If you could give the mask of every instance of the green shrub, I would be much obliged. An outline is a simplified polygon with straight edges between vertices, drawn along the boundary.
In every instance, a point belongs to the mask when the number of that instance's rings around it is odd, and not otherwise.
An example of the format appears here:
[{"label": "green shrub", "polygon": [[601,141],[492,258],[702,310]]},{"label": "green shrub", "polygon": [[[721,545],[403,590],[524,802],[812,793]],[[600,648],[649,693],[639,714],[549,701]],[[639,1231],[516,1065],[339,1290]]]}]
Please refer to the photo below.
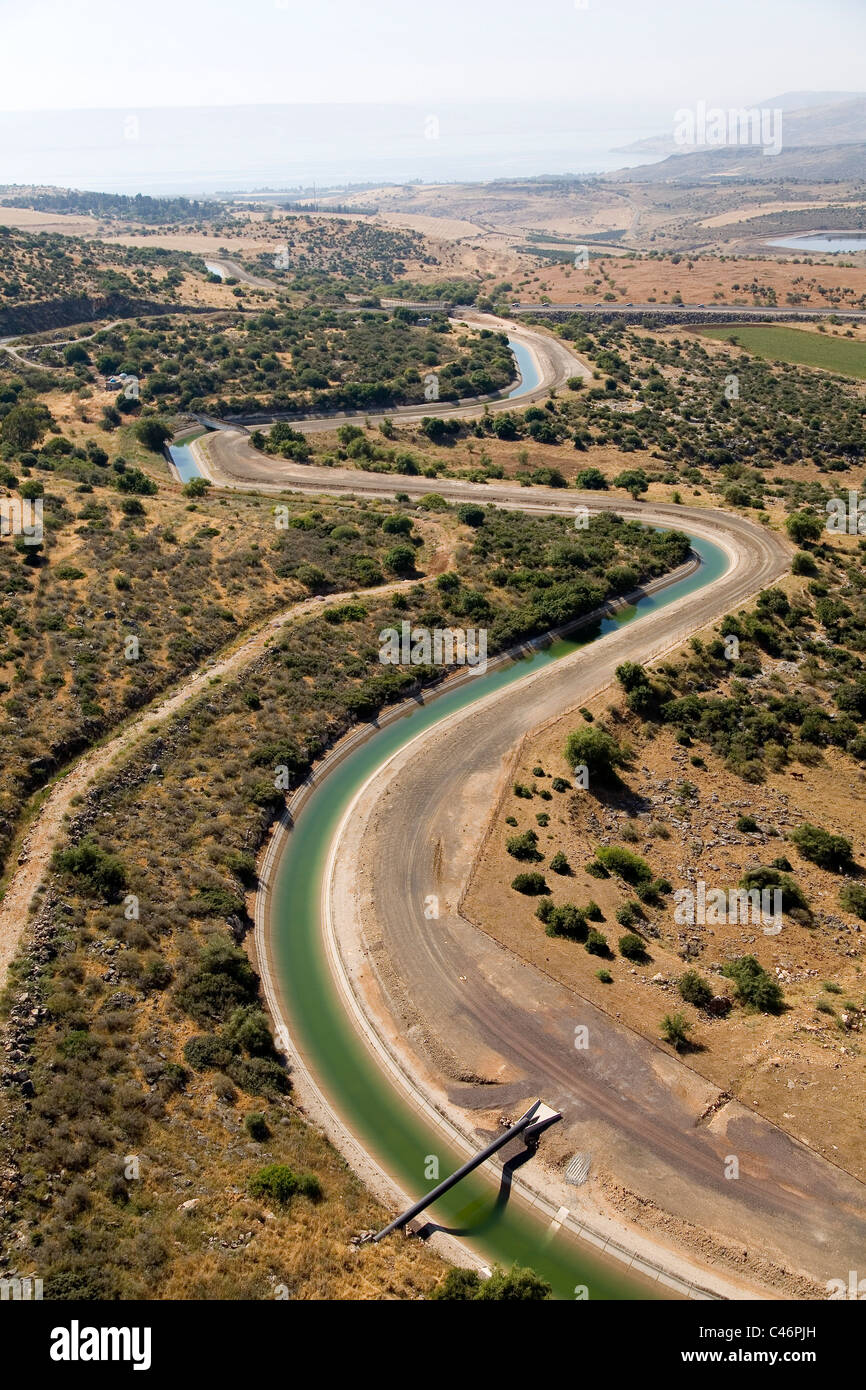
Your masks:
[{"label": "green shrub", "polygon": [[585,944],[585,948],[589,953],[601,956],[606,956],[610,954],[609,948],[605,935],[594,928],[590,928],[588,932]]},{"label": "green shrub", "polygon": [[314,1174],[304,1173],[298,1174],[285,1164],[271,1164],[251,1176],[248,1185],[249,1196],[271,1200],[282,1206],[287,1205],[295,1195],[305,1196],[315,1201],[320,1200],[323,1194],[319,1179]]},{"label": "green shrub", "polygon": [[758,822],[752,815],[742,815],[737,818],[736,825],[737,832],[746,833],[758,831]]},{"label": "green shrub", "polygon": [[141,495],[155,495],[158,491],[158,485],[140,469],[136,467],[127,469],[123,472],[118,474],[115,481],[118,491],[126,494]]},{"label": "green shrub", "polygon": [[641,937],[634,933],[627,933],[619,938],[618,947],[621,955],[630,960],[637,962],[644,962],[647,958],[646,946]]},{"label": "green shrub", "polygon": [[245,904],[236,892],[218,885],[213,885],[201,890],[191,900],[195,914],[201,916],[219,916],[227,919],[233,916],[242,916],[245,912]]},{"label": "green shrub", "polygon": [[118,857],[102,850],[93,838],[87,836],[77,845],[63,851],[56,851],[52,860],[53,867],[61,873],[68,875],[82,892],[110,901],[116,899],[127,883],[125,866]]},{"label": "green shrub", "polygon": [[396,546],[385,554],[382,562],[385,568],[396,575],[407,575],[413,573],[415,568],[415,552],[412,546],[404,544]]},{"label": "green shrub", "polygon": [[800,888],[789,875],[774,867],[768,866],[759,866],[747,871],[739,881],[739,887],[748,890],[780,889],[782,893],[782,908],[785,913],[800,913],[807,920],[810,914],[808,902]]},{"label": "green shrub", "polygon": [[224,938],[212,941],[205,947],[197,965],[192,968],[177,993],[176,998],[181,1007],[197,1021],[204,1023],[227,1018],[237,1006],[254,1003],[257,999],[259,980],[244,951]]},{"label": "green shrub", "polygon": [[286,1071],[282,1064],[274,1059],[256,1056],[248,1058],[235,1057],[227,1069],[227,1073],[240,1088],[249,1094],[275,1099],[289,1091],[290,1081]]},{"label": "green shrub", "polygon": [[224,1070],[232,1060],[234,1053],[232,1046],[222,1035],[212,1033],[192,1037],[184,1046],[184,1058],[193,1070],[200,1071],[215,1069]]},{"label": "green shrub", "polygon": [[652,870],[644,859],[625,848],[620,846],[600,846],[596,852],[596,857],[605,868],[630,884],[634,885],[651,882],[653,878]]},{"label": "green shrub", "polygon": [[792,575],[813,576],[818,573],[817,565],[813,557],[806,552],[799,551],[792,557],[791,568]]},{"label": "green shrub", "polygon": [[538,895],[550,893],[542,873],[534,872],[526,872],[517,875],[512,881],[511,888],[526,895]]},{"label": "green shrub", "polygon": [[853,847],[851,841],[840,835],[834,835],[818,826],[806,822],[790,834],[789,838],[804,858],[823,868],[838,872],[848,870],[853,863]]},{"label": "green shrub", "polygon": [[506,843],[506,848],[508,853],[519,860],[533,862],[540,862],[543,857],[537,850],[538,835],[534,830],[529,829],[518,835],[509,837]]},{"label": "green shrub", "polygon": [[683,1000],[697,1007],[705,1007],[713,997],[713,991],[708,982],[699,975],[697,971],[689,970],[680,977],[677,983],[678,989]]},{"label": "green shrub", "polygon": [[250,1112],[245,1118],[244,1124],[247,1132],[252,1140],[262,1142],[268,1138],[271,1132],[267,1124],[264,1116],[259,1112]]},{"label": "green shrub", "polygon": [[573,940],[583,941],[587,935],[587,927],[583,913],[572,903],[556,907],[552,906],[546,914],[546,934],[551,937],[561,936]]},{"label": "green shrub", "polygon": [[781,987],[760,965],[754,956],[748,955],[736,959],[723,966],[721,973],[735,982],[737,999],[749,1009],[769,1013],[779,1013],[784,1005],[784,996]]},{"label": "green shrub", "polygon": [[563,851],[557,851],[552,857],[550,861],[550,869],[554,872],[561,875],[567,875],[571,873],[569,862]]},{"label": "green shrub", "polygon": [[692,1024],[680,1013],[663,1016],[661,1024],[661,1033],[663,1040],[669,1043],[678,1051],[684,1049],[689,1044],[689,1034],[692,1030]]},{"label": "green shrub", "polygon": [[252,1056],[267,1056],[273,1054],[273,1045],[270,1025],[267,1017],[257,1004],[242,1006],[234,1010],[230,1017],[225,1029],[225,1037]]},{"label": "green shrub", "polygon": [[845,910],[857,916],[862,920],[866,920],[866,888],[859,884],[851,883],[846,883],[842,888],[839,895],[840,906]]},{"label": "green shrub", "polygon": [[488,1279],[484,1280],[476,1271],[460,1268],[452,1268],[429,1296],[430,1300],[467,1301],[544,1301],[551,1297],[551,1286],[531,1269],[514,1266],[508,1273],[496,1267]]}]

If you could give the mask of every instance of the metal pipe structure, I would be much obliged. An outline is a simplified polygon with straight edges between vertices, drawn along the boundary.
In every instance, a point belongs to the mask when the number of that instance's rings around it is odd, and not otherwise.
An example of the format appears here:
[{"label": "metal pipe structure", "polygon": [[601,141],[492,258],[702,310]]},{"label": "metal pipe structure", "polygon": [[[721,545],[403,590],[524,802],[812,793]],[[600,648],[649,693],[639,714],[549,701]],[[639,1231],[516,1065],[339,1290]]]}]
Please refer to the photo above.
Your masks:
[{"label": "metal pipe structure", "polygon": [[[561,1119],[561,1115],[537,1100],[516,1123],[434,1188],[431,1192],[374,1235],[366,1237],[361,1243],[371,1242],[376,1243],[395,1230],[403,1227],[462,1179],[520,1134],[525,1134],[528,1142],[532,1142],[547,1126]],[[534,1120],[539,1109],[543,1110],[542,1117]]]}]

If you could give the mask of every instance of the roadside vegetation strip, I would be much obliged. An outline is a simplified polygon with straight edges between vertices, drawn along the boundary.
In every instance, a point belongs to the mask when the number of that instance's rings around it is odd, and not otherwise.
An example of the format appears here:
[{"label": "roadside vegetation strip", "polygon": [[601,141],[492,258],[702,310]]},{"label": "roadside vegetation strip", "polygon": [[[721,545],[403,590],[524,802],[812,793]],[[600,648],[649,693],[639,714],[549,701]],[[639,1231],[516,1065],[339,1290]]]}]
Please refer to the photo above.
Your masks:
[{"label": "roadside vegetation strip", "polygon": [[820,369],[840,375],[866,380],[866,342],[837,335],[775,325],[755,325],[732,324],[725,327],[699,329],[700,335],[727,343],[748,353],[764,359]]},{"label": "roadside vegetation strip", "polygon": [[[453,625],[463,611],[464,593],[479,614],[490,615],[492,644],[496,650],[522,636],[530,637],[577,613],[591,611],[606,594],[623,595],[642,578],[648,583],[681,559],[685,539],[643,531],[634,533],[607,516],[600,516],[588,535],[589,553],[583,555],[583,533],[567,529],[562,521],[515,520],[504,513],[488,518],[490,542],[506,554],[516,534],[534,555],[536,568],[546,570],[549,584],[534,600],[506,591],[497,614],[491,600],[502,592],[490,584],[491,557],[475,532],[475,549],[464,566],[465,586],[436,582],[437,601]],[[381,556],[384,567],[396,576],[392,582],[305,600],[272,617],[221,660],[201,670],[102,747],[85,755],[72,771],[76,790],[138,736],[169,716],[208,685],[253,659],[284,623],[325,610],[336,610],[338,622],[323,627],[333,641],[345,622],[367,621],[367,610],[357,608],[358,596],[380,606],[414,579],[415,548],[406,542],[416,523],[411,516],[385,517],[375,529],[379,545],[396,543]],[[48,864],[53,834],[60,832],[62,813],[74,791],[66,779],[58,782],[30,830],[23,851],[29,857],[13,877],[0,910],[0,937],[4,942],[2,959],[8,962],[32,896]],[[379,664],[378,685],[357,692],[359,715],[388,701],[400,684],[397,677]],[[315,565],[302,565],[296,573],[307,588],[326,588],[329,577]],[[332,519],[303,512],[297,518],[304,526],[283,534],[303,537],[307,524],[332,533]],[[581,560],[580,578],[574,580],[569,558],[576,553]],[[370,577],[382,577],[377,565],[372,565]],[[405,682],[411,684],[416,677],[404,673]]]},{"label": "roadside vegetation strip", "polygon": [[[268,645],[276,632],[295,619],[309,616],[313,600],[305,599],[269,619],[250,636],[246,636],[230,654],[198,671],[176,690],[160,697],[155,706],[136,717],[130,725],[110,734],[107,741],[83,754],[67,771],[61,773],[50,788],[41,791],[42,805],[28,828],[22,848],[23,860],[9,878],[0,905],[0,988],[24,930],[34,894],[49,870],[52,851],[64,828],[64,818],[74,798],[80,795],[112,762],[160,724],[173,716],[211,684],[251,663]],[[324,596],[318,609],[347,602],[360,591]],[[370,591],[372,597],[408,587],[410,580],[392,582]]]}]

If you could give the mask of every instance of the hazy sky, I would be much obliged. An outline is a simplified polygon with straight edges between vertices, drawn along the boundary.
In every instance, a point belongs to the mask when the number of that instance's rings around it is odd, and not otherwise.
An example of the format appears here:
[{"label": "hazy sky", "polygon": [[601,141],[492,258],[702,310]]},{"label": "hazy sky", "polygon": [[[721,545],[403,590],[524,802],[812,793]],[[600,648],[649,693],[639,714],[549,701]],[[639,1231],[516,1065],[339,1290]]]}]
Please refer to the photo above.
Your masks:
[{"label": "hazy sky", "polygon": [[2,55],[0,106],[3,110],[334,101],[419,102],[514,99],[668,104],[757,101],[791,89],[861,90],[866,84],[866,0],[551,0],[236,0],[0,0]]}]

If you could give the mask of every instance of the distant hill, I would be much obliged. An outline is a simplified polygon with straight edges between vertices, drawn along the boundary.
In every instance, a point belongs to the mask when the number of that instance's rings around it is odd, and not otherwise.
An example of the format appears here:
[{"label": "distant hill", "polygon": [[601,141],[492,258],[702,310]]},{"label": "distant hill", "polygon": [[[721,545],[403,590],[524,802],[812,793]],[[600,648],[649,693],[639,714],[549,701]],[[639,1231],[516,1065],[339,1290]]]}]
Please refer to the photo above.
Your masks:
[{"label": "distant hill", "polygon": [[769,106],[782,109],[786,113],[853,101],[866,97],[866,92],[840,92],[836,91],[820,92],[801,91],[784,93],[756,104],[763,106]]},{"label": "distant hill", "polygon": [[[759,109],[783,112],[783,139],[785,147],[797,148],[830,146],[844,144],[858,144],[866,142],[866,93],[788,93],[752,104]],[[675,155],[687,156],[696,152],[678,145],[674,139],[672,118],[671,130],[621,148],[616,153]],[[738,108],[732,103],[725,110]]]},{"label": "distant hill", "polygon": [[866,138],[858,142],[798,147],[786,143],[778,155],[765,155],[762,149],[754,146],[706,148],[670,156],[656,163],[621,170],[601,177],[603,181],[653,184],[705,182],[740,179],[758,182],[778,181],[809,182],[840,181],[863,179],[866,168]]}]

